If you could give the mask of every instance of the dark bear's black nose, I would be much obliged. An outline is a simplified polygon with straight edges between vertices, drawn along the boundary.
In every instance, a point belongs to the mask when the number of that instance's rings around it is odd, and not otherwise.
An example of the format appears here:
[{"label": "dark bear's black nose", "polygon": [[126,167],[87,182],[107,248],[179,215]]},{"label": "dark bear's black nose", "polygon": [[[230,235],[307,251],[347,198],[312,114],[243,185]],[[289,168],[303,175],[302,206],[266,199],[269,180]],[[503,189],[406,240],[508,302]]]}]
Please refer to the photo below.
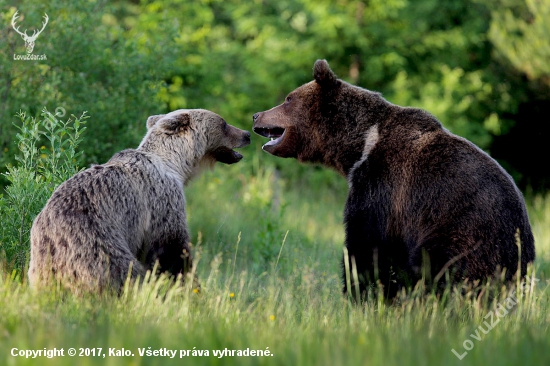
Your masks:
[{"label": "dark bear's black nose", "polygon": [[253,122],[257,122],[256,121],[259,117],[259,113],[255,113],[253,116]]}]

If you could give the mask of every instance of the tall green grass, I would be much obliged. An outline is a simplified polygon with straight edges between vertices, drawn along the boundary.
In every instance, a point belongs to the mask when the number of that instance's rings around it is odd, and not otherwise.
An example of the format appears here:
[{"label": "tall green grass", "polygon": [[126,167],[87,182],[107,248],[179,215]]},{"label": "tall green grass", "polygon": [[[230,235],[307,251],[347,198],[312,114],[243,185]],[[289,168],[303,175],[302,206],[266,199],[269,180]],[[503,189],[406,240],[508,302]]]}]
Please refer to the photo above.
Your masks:
[{"label": "tall green grass", "polygon": [[[307,266],[297,269],[283,278],[273,269],[259,275],[243,271],[233,274],[228,265],[226,271],[221,269],[219,259],[208,263],[199,262],[203,269],[201,293],[195,293],[190,286],[168,288],[171,283],[164,278],[150,279],[142,287],[128,286],[120,297],[76,298],[56,290],[38,293],[31,291],[26,284],[4,275],[0,283],[0,362],[7,365],[124,364],[133,365],[204,364],[351,365],[474,364],[546,364],[550,359],[548,352],[548,292],[546,283],[538,282],[533,291],[527,291],[506,316],[486,318],[498,302],[502,303],[512,289],[504,290],[498,298],[476,297],[470,293],[448,292],[444,301],[419,289],[408,294],[392,306],[373,298],[363,306],[356,306],[341,297],[338,275],[320,276],[316,268]],[[10,352],[15,347],[20,349],[69,348],[124,348],[132,352],[133,356],[120,358],[68,357],[36,360],[11,357]],[[209,357],[189,357],[170,359],[139,356],[138,348],[179,350],[209,350]],[[220,359],[213,356],[214,350],[266,350],[268,346],[273,357],[227,357]],[[480,342],[472,338],[479,326],[498,321],[487,335],[477,331]],[[460,361],[451,350],[463,355],[465,340],[470,340],[474,348]]]},{"label": "tall green grass", "polygon": [[[534,285],[523,291],[507,314],[497,319],[495,306],[517,290],[514,286],[479,292],[450,288],[438,297],[420,285],[404,294],[392,305],[372,295],[364,305],[356,305],[341,295],[340,262],[343,242],[342,213],[347,188],[344,182],[318,187],[317,170],[297,181],[280,176],[273,165],[263,165],[260,152],[243,151],[248,161],[230,166],[217,165],[214,171],[206,172],[186,189],[188,213],[197,272],[202,290],[196,293],[189,282],[176,288],[166,277],[147,277],[142,286],[128,284],[121,296],[75,297],[57,288],[35,291],[28,287],[24,270],[3,259],[0,274],[0,365],[7,365],[263,365],[487,365],[542,365],[550,363],[549,313],[550,301],[547,279],[550,272],[550,196],[529,198],[529,211],[536,240],[537,259],[531,271]],[[65,357],[32,359],[11,356],[12,348],[25,349],[64,348]],[[134,356],[122,357],[67,356],[70,348],[101,348],[105,355],[112,348],[129,350]],[[240,356],[214,357],[213,351],[226,350],[268,350],[273,355],[262,357]],[[140,356],[138,348],[177,350],[176,358]],[[16,211],[6,209],[6,197],[0,215],[4,219]],[[478,327],[488,328],[483,322],[496,323],[486,335]],[[14,210],[24,203],[12,199],[8,206]],[[192,355],[179,359],[179,350],[187,350]],[[199,350],[209,352],[209,356],[191,356]],[[28,230],[31,221],[24,221],[23,229]],[[453,350],[465,357],[459,361]]]}]

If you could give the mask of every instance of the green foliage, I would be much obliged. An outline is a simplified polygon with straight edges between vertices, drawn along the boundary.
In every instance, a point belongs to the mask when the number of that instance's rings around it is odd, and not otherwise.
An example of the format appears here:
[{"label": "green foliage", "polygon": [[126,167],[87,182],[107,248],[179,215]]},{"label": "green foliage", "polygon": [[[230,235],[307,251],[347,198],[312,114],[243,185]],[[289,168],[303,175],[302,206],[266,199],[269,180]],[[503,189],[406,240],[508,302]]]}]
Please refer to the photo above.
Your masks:
[{"label": "green foliage", "polygon": [[[12,162],[17,148],[12,143],[15,131],[12,126],[13,116],[21,109],[31,116],[38,116],[43,105],[53,110],[59,106],[70,112],[86,110],[92,111],[96,122],[89,126],[90,132],[82,143],[85,162],[104,162],[115,152],[137,144],[145,131],[145,122],[148,116],[165,109],[156,97],[170,58],[157,59],[156,55],[170,49],[166,44],[171,39],[161,40],[147,45],[152,56],[138,52],[138,38],[124,38],[126,32],[123,27],[112,23],[113,6],[106,1],[53,1],[31,0],[15,6],[0,0],[0,48],[10,52],[4,52],[0,58],[0,148],[5,152],[0,159],[0,167]],[[43,32],[36,40],[34,54],[46,54],[47,61],[22,61],[13,59],[13,54],[26,54],[23,41],[10,25],[11,19],[17,8],[21,16],[19,23],[22,29],[28,28],[30,32],[41,24],[44,13],[48,14],[49,22]]]},{"label": "green foliage", "polygon": [[9,267],[23,272],[28,262],[30,243],[30,228],[34,218],[42,208],[57,186],[78,172],[78,161],[82,154],[75,149],[82,140],[81,134],[86,128],[82,126],[88,118],[84,112],[79,118],[74,116],[64,121],[60,119],[65,113],[63,109],[58,109],[56,114],[51,114],[45,107],[41,113],[41,118],[37,119],[28,116],[23,112],[18,113],[17,117],[21,120],[21,125],[14,125],[19,131],[15,136],[20,153],[16,158],[18,165],[9,167],[4,175],[9,183],[5,191],[5,197],[0,197],[0,220],[2,224],[0,231],[0,253],[4,253]]},{"label": "green foliage", "polygon": [[[40,25],[44,11],[50,15],[49,24],[37,40],[35,53],[48,55],[48,60],[27,62],[12,60],[12,55],[24,52],[22,38],[8,26],[0,29],[0,47],[11,51],[0,57],[0,148],[5,152],[0,159],[0,167],[12,162],[16,147],[11,143],[14,130],[9,121],[19,109],[36,116],[42,107],[93,111],[95,121],[82,144],[85,163],[102,163],[118,150],[137,145],[145,130],[147,116],[181,108],[205,108],[217,112],[234,125],[250,130],[252,114],[280,103],[288,92],[311,79],[311,67],[317,58],[326,58],[339,76],[352,83],[381,92],[392,102],[427,109],[452,131],[471,140],[485,150],[491,150],[496,137],[509,135],[512,127],[534,118],[517,116],[520,106],[534,97],[543,101],[549,99],[539,84],[548,86],[547,53],[547,24],[544,20],[550,6],[545,1],[515,0],[495,0],[489,3],[472,0],[421,1],[399,0],[367,2],[356,0],[301,0],[249,2],[233,1],[166,1],[131,2],[124,0],[115,2],[78,0],[72,2],[31,0],[17,6],[24,26]],[[276,167],[283,177],[301,181],[316,170],[263,156],[267,165]],[[0,19],[7,25],[17,7],[0,0]],[[507,160],[533,159],[526,145],[515,157],[503,156]],[[319,181],[331,187],[334,176],[328,173]],[[523,72],[536,83],[521,81]],[[521,170],[522,163],[508,164]],[[258,147],[261,142],[259,137],[254,143]]]},{"label": "green foliage", "polygon": [[546,0],[499,0],[497,4],[497,10],[493,11],[493,17],[489,33],[489,37],[499,53],[508,60],[514,67],[527,75],[529,79],[539,80],[550,87],[550,48],[547,43],[550,36],[550,1]]}]

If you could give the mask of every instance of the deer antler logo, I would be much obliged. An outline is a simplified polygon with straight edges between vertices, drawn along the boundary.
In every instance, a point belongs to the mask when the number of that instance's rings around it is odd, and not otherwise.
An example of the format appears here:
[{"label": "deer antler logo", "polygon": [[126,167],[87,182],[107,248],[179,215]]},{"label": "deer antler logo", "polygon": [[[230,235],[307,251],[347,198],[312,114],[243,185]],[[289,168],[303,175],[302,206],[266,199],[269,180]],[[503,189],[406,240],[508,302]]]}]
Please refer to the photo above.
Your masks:
[{"label": "deer antler logo", "polygon": [[19,31],[18,27],[16,27],[16,21],[19,17],[18,15],[18,11],[16,11],[12,18],[11,22],[12,26],[17,33],[21,35],[21,36],[25,42],[25,46],[28,54],[32,53],[34,48],[36,39],[42,32],[46,26],[48,22],[49,18],[46,12],[44,16],[45,21],[43,23],[42,29],[38,30],[34,30],[32,35],[30,36],[27,35],[27,30],[23,33]]}]

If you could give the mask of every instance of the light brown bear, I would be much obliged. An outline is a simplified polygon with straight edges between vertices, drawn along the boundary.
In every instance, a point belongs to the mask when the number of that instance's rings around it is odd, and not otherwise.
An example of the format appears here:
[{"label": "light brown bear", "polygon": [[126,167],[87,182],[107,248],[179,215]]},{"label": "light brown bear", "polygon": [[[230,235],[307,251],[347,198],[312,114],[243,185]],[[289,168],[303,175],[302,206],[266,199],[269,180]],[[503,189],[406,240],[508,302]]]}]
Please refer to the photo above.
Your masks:
[{"label": "light brown bear", "polygon": [[177,110],[165,115],[150,116],[147,121],[147,134],[137,149],[128,149],[115,154],[106,164],[94,166],[77,174],[59,186],[34,221],[31,231],[31,257],[28,275],[31,286],[41,286],[52,281],[59,281],[74,292],[100,292],[108,288],[119,291],[127,278],[130,267],[132,277],[142,276],[158,261],[160,270],[174,275],[185,274],[192,267],[183,187],[205,166],[212,166],[217,161],[229,164],[239,162],[243,156],[232,149],[247,146],[250,142],[250,133],[227,124],[223,118],[207,110],[195,109],[191,110]]},{"label": "light brown bear", "polygon": [[[360,284],[351,283],[351,289],[358,285],[362,293],[379,280],[388,296],[393,296],[400,288],[414,285],[422,275],[422,268],[428,269],[424,278],[442,286],[447,272],[454,281],[481,280],[505,270],[505,278],[509,280],[516,274],[520,262],[520,274],[525,276],[527,265],[535,259],[534,241],[523,197],[511,178],[497,162],[472,143],[447,131],[436,118],[424,110],[393,105],[379,94],[347,83],[337,78],[325,60],[318,60],[314,66],[314,80],[292,91],[281,105],[254,115],[254,132],[271,139],[262,149],[275,156],[296,158],[302,162],[319,163],[334,169],[348,180],[349,191],[344,213],[347,249],[350,260],[344,265],[353,271],[354,263]],[[521,243],[519,254],[517,243]]]}]

